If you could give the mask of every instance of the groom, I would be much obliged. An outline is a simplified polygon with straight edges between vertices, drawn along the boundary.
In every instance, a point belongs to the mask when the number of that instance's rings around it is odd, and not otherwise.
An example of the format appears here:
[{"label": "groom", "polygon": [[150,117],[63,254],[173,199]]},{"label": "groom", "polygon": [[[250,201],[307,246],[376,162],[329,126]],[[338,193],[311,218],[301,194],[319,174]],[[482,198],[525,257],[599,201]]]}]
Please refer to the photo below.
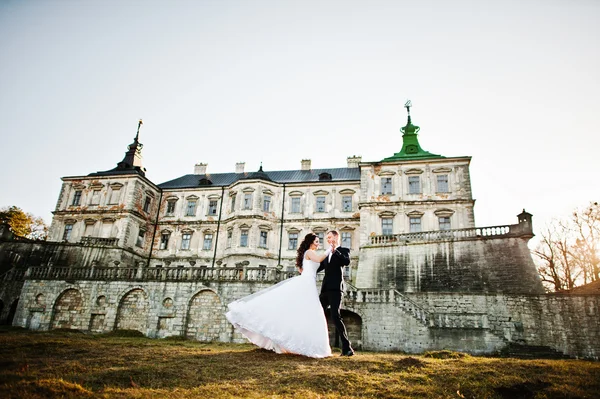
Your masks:
[{"label": "groom", "polygon": [[339,233],[333,229],[327,233],[326,238],[327,242],[331,247],[331,253],[321,263],[317,271],[325,270],[325,273],[319,298],[324,311],[326,312],[327,307],[330,306],[330,316],[341,338],[342,344],[342,356],[353,356],[354,352],[350,344],[345,326],[340,315],[341,303],[344,290],[343,271],[343,267],[350,264],[349,248],[339,247]]}]

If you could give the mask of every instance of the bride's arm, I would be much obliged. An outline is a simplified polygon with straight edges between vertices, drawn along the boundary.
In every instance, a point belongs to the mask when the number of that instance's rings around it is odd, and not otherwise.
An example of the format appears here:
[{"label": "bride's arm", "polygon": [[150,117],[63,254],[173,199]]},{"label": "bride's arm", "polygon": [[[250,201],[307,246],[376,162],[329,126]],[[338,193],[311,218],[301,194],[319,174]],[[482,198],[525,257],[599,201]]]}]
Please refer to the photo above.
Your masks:
[{"label": "bride's arm", "polygon": [[319,263],[323,261],[329,254],[331,251],[331,247],[329,247],[324,253],[320,255],[318,254],[313,250],[307,250],[305,254],[305,258],[313,261]]}]

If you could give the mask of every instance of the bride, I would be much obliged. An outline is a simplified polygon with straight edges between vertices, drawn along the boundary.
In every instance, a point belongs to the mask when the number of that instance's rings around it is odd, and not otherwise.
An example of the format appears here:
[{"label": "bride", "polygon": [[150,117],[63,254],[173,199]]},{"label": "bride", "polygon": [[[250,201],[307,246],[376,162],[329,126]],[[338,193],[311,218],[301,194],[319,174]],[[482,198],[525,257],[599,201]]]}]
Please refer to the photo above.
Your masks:
[{"label": "bride", "polygon": [[320,263],[330,253],[331,247],[322,256],[316,253],[320,239],[314,234],[308,232],[297,251],[296,264],[302,274],[284,281],[275,285],[228,304],[227,318],[241,334],[257,346],[280,353],[290,353],[319,358],[331,356],[327,326],[325,316],[319,300],[316,284],[316,273]]}]

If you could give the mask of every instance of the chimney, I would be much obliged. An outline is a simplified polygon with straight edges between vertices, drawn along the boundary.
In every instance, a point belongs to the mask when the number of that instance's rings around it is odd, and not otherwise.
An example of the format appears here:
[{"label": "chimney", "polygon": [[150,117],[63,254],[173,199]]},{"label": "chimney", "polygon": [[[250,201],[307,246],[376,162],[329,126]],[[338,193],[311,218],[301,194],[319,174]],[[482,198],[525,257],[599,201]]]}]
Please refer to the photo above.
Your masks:
[{"label": "chimney", "polygon": [[301,170],[311,170],[311,160],[309,159],[305,159],[301,160]]},{"label": "chimney", "polygon": [[198,175],[202,175],[206,174],[207,166],[207,164],[205,163],[197,163],[199,164],[195,164],[194,170],[194,174]]},{"label": "chimney", "polygon": [[245,162],[237,162],[235,166],[235,173],[241,174],[239,173],[244,173]]},{"label": "chimney", "polygon": [[354,155],[353,156],[347,157],[347,160],[348,168],[358,168],[359,166],[359,164],[362,160],[362,156],[358,156]]}]

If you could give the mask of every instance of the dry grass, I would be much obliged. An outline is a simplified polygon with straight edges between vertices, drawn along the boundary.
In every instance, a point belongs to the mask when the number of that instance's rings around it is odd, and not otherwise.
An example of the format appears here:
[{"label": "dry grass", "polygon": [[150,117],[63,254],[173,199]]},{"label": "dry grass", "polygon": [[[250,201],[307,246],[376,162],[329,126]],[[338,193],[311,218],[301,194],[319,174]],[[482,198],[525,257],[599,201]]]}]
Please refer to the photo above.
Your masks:
[{"label": "dry grass", "polygon": [[154,340],[139,337],[97,336],[64,332],[31,332],[5,329],[0,335],[0,397],[9,398],[314,398],[597,398],[600,392],[600,363],[578,360],[526,360],[480,357],[458,354],[454,356],[411,356],[403,354],[360,352],[352,358],[334,357],[320,360],[291,355],[279,355],[247,345],[204,343],[174,339]]}]

